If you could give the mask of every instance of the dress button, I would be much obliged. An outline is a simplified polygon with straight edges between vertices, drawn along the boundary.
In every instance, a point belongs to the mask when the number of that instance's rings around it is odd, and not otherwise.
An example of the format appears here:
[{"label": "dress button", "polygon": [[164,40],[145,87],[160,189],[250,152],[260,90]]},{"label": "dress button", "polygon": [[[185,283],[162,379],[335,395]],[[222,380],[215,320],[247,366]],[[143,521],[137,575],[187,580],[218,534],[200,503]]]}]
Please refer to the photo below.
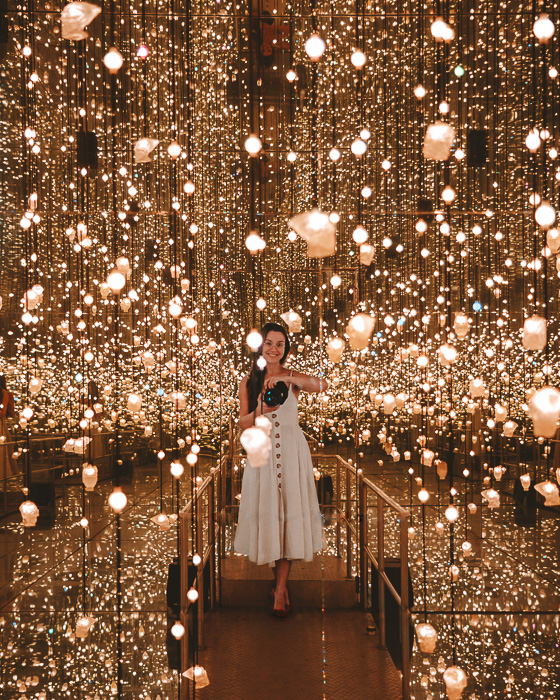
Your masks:
[{"label": "dress button", "polygon": [[272,414],[272,417],[275,418],[277,417],[277,414]]},{"label": "dress button", "polygon": [[277,468],[280,468],[282,466],[279,464],[277,464]]},{"label": "dress button", "polygon": [[278,473],[278,478],[281,478],[282,474],[281,476],[281,473]]},{"label": "dress button", "polygon": [[279,454],[276,455],[278,459],[279,458],[282,456]]},{"label": "dress button", "polygon": [[279,422],[275,422],[275,426],[278,427],[279,426]]},{"label": "dress button", "polygon": [[276,443],[276,447],[279,448],[280,447],[280,443]]},{"label": "dress button", "polygon": [[275,434],[275,438],[279,438],[281,436],[279,434]]}]

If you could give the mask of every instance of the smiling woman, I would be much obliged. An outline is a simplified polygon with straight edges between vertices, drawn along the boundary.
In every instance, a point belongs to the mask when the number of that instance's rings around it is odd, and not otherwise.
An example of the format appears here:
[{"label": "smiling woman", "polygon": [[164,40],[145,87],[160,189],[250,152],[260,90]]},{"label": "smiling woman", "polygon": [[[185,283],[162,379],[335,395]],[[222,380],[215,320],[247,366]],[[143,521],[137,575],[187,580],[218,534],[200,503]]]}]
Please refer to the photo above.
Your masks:
[{"label": "smiling woman", "polygon": [[[243,480],[238,527],[235,542],[236,551],[246,555],[257,564],[267,564],[273,567],[276,581],[272,593],[274,600],[274,614],[278,617],[285,617],[290,608],[287,582],[293,560],[310,561],[322,547],[321,517],[315,487],[311,457],[305,437],[298,424],[297,399],[299,391],[322,392],[328,388],[326,380],[285,369],[283,365],[289,353],[290,343],[285,329],[278,324],[268,323],[262,329],[263,344],[255,356],[251,373],[240,383],[240,428],[245,429],[253,426],[256,416],[269,415],[272,449],[267,462],[259,468],[254,468],[248,458]],[[281,393],[269,391],[283,383],[288,388],[287,396],[281,404],[264,398],[268,390],[270,396]]]}]

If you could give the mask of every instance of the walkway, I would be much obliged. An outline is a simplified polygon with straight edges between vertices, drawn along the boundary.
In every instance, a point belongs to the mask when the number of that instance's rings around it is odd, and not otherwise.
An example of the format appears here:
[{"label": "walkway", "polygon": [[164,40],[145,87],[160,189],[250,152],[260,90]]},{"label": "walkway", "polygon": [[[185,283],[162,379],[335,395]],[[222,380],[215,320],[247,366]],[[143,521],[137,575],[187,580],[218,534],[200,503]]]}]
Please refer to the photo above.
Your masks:
[{"label": "walkway", "polygon": [[320,700],[355,700],[360,697],[374,700],[401,700],[401,680],[387,652],[378,648],[377,635],[368,636],[365,613],[356,608],[324,611],[307,609],[295,610],[286,619],[277,619],[267,610],[256,608],[222,608],[208,615],[206,625],[206,649],[199,653],[199,663],[207,669],[211,684],[196,694],[203,700],[283,700],[291,699]]}]

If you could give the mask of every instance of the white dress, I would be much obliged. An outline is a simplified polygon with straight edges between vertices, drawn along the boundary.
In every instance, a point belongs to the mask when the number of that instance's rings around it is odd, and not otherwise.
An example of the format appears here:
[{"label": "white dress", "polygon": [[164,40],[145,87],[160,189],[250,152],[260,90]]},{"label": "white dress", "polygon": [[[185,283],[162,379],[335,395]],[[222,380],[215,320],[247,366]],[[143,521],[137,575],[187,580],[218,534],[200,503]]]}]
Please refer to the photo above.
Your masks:
[{"label": "white dress", "polygon": [[267,464],[258,468],[252,467],[248,461],[244,472],[238,524],[234,546],[236,552],[246,555],[256,563],[274,565],[275,560],[282,559],[311,561],[314,553],[322,550],[322,525],[316,490],[311,457],[307,442],[298,422],[297,400],[291,389],[285,403],[266,415],[272,423],[272,450]]}]

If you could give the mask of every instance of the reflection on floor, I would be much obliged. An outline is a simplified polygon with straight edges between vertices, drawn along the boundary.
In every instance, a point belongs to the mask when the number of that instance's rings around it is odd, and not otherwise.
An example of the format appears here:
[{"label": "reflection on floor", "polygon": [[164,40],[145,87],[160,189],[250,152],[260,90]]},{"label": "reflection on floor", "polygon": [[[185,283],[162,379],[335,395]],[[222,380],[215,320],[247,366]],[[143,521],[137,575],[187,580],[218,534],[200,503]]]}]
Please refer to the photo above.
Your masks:
[{"label": "reflection on floor", "polygon": [[[0,520],[0,636],[0,698],[33,700],[101,700],[116,693],[126,700],[166,700],[178,697],[177,673],[169,669],[166,649],[167,615],[165,592],[167,569],[177,551],[176,528],[161,530],[149,520],[160,511],[173,512],[170,481],[161,489],[154,469],[135,467],[133,482],[124,486],[131,507],[117,520],[107,506],[108,482],[101,483],[83,501],[82,486],[69,480],[58,484],[55,527],[23,530],[19,516]],[[512,500],[503,494],[501,508],[490,510],[474,498],[478,511],[468,515],[464,505],[472,500],[467,484],[458,486],[457,503],[462,506],[459,521],[452,527],[443,516],[446,483],[429,483],[429,490],[436,495],[424,509],[411,496],[404,467],[371,458],[361,465],[392,497],[412,508],[414,533],[410,541],[410,561],[416,621],[427,619],[438,631],[437,650],[430,656],[413,651],[412,696],[418,700],[438,700],[446,696],[441,671],[455,662],[470,674],[463,698],[531,698],[549,700],[560,697],[559,652],[560,614],[559,520],[552,511],[539,510],[535,524],[527,528],[516,524]],[[343,652],[353,644],[375,645],[375,639],[365,636],[363,613],[355,612],[355,624],[341,624],[337,616],[347,612],[301,610],[289,620],[275,620],[265,611],[225,609],[208,616],[208,647],[201,651],[200,662],[209,665],[211,686],[200,691],[200,697],[237,697],[233,691],[220,695],[220,683],[227,683],[232,648],[243,647],[243,677],[262,688],[261,680],[281,670],[272,682],[286,685],[286,696],[291,681],[319,678],[325,698],[345,698],[335,683],[346,668],[348,688],[357,682],[363,696],[378,686],[378,678],[386,678],[388,694],[396,679],[390,665],[369,669],[353,654],[354,665],[345,666]],[[299,663],[306,656],[294,647],[316,631],[308,650],[317,663]],[[399,539],[386,521],[388,556],[397,552]],[[85,617],[94,619],[85,639],[76,634],[77,621]],[[334,520],[325,530],[328,553],[334,553]],[[371,542],[375,540],[376,514],[373,506],[367,511]],[[448,572],[452,556],[459,570],[453,583]],[[468,539],[473,550],[467,557],[461,544]],[[276,651],[280,658],[276,667],[271,661]],[[83,516],[89,521],[85,530],[79,522]]]}]

